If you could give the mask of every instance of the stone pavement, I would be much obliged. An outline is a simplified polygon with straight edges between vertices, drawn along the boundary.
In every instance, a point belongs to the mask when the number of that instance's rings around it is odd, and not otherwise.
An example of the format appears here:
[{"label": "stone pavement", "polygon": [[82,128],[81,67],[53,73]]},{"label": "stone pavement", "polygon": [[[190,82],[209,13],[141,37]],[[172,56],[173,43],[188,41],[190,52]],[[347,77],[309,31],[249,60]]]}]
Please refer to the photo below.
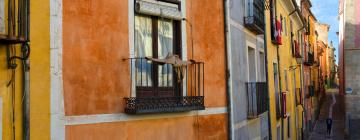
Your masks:
[{"label": "stone pavement", "polygon": [[[345,138],[345,131],[344,133],[345,125],[345,114],[344,101],[344,97],[339,95],[338,94],[338,90],[336,89],[331,89],[326,91],[326,97],[324,103],[321,107],[319,118],[316,122],[313,132],[310,135],[309,139],[312,140],[344,140]],[[331,106],[334,102],[333,97],[334,99],[334,96],[336,101],[332,108],[332,112],[331,114],[333,121],[331,137],[327,136],[326,131],[326,123],[325,121],[329,116]]]}]

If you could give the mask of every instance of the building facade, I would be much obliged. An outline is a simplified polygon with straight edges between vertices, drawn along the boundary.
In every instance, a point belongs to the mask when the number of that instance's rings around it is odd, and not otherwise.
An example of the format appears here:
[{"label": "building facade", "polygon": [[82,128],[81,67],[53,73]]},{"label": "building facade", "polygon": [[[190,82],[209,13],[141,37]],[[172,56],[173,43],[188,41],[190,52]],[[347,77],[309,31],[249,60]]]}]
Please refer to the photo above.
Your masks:
[{"label": "building facade", "polygon": [[303,139],[303,123],[302,90],[302,59],[303,55],[301,51],[303,41],[301,35],[303,31],[304,22],[300,10],[300,3],[296,1],[272,0],[270,3],[270,10],[266,12],[266,30],[268,73],[268,78],[270,106],[270,122],[272,139]]},{"label": "building facade", "polygon": [[316,25],[317,41],[317,53],[319,65],[319,78],[318,82],[319,100],[320,102],[322,98],[325,97],[325,89],[327,88],[327,84],[326,79],[328,79],[329,75],[328,70],[329,65],[328,64],[328,51],[327,51],[329,46],[328,39],[328,34],[330,27],[330,25],[322,23],[317,22]]},{"label": "building facade", "polygon": [[[57,79],[51,79],[58,88],[52,89],[51,94],[64,97],[50,99],[62,102],[64,106],[58,106],[54,108],[65,120],[55,117],[50,118],[60,126],[54,126],[51,134],[68,139],[161,139],[227,139],[227,133],[225,61],[223,2],[219,0],[211,3],[205,1],[175,0],[130,0],[125,2],[115,1],[89,1],[85,2],[62,1],[62,17],[59,22],[62,34],[58,39],[62,40],[61,47],[53,53],[61,53],[61,56],[57,55],[50,58],[58,60],[61,66],[53,69],[63,74]],[[184,63],[176,66],[174,63]]]},{"label": "building facade", "polygon": [[0,139],[8,140],[13,139],[21,139],[28,138],[29,127],[28,118],[29,92],[28,81],[29,67],[27,59],[28,59],[30,51],[29,44],[29,17],[27,13],[29,8],[27,0],[13,0],[9,1],[0,1]]},{"label": "building facade", "polygon": [[359,46],[360,44],[360,28],[359,24],[360,18],[359,19],[360,9],[360,5],[359,1],[355,0],[339,0],[339,88],[341,94],[345,95],[346,113],[346,122],[347,132],[350,132],[350,124],[355,121],[358,122],[360,118],[359,108],[358,110],[360,95],[360,87],[359,80],[360,62],[359,63],[360,56],[359,54],[360,50]]},{"label": "building facade", "polygon": [[5,140],[16,139],[54,140],[129,139],[189,140],[202,139],[220,140],[227,139],[241,140],[264,139],[295,140],[306,139],[318,112],[319,95],[326,79],[331,79],[331,70],[336,67],[332,61],[335,55],[327,40],[328,25],[315,26],[316,20],[310,9],[312,3],[308,0],[215,0],[211,2],[204,0],[109,0],[105,1],[83,0],[79,1],[61,0],[42,0],[32,1],[30,5],[28,0],[9,0],[0,2],[0,138]]},{"label": "building facade", "polygon": [[230,75],[230,82],[231,112],[229,115],[233,116],[230,124],[233,129],[233,139],[240,140],[263,139],[269,139],[268,106],[265,59],[266,54],[264,46],[264,28],[265,24],[264,20],[264,4],[262,0],[256,0],[252,1],[248,0],[232,0],[228,9],[229,15],[227,19],[228,27],[228,55],[228,63]]},{"label": "building facade", "polygon": [[316,47],[317,42],[317,38],[315,30],[315,24],[317,20],[311,10],[312,4],[310,0],[301,0],[302,10],[302,14],[306,24],[305,28],[306,32],[302,35],[304,39],[304,44],[303,48],[304,56],[303,82],[304,88],[304,102],[305,114],[304,118],[305,130],[305,137],[308,137],[314,126],[314,123],[319,113],[319,108],[318,92],[317,88],[318,84],[317,79],[318,81],[318,71],[319,67],[318,63],[319,61],[317,58],[317,51]]}]

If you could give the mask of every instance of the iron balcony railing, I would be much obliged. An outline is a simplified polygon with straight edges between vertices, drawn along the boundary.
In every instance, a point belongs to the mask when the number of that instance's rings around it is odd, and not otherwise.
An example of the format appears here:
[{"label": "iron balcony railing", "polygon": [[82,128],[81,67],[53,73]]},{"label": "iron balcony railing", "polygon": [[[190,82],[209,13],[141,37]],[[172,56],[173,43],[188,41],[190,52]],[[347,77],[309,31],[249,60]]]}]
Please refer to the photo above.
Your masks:
[{"label": "iron balcony railing", "polygon": [[307,59],[304,63],[306,66],[312,66],[314,63],[314,54],[310,52],[308,52]]},{"label": "iron balcony railing", "polygon": [[192,64],[180,67],[174,67],[170,64],[161,64],[142,58],[131,58],[130,61],[131,77],[130,75],[131,85],[129,97],[124,98],[126,104],[125,109],[125,113],[132,114],[160,113],[175,112],[181,112],[195,110],[205,110],[204,99],[204,62],[192,62]]},{"label": "iron balcony railing", "polygon": [[267,90],[266,83],[264,82],[248,82],[250,83],[246,83],[247,91],[248,110],[248,118],[256,118],[261,114],[267,111],[268,111],[268,105]]},{"label": "iron balcony railing", "polygon": [[248,5],[247,10],[248,8],[248,16],[244,17],[244,23],[245,27],[252,31],[253,32],[257,34],[263,34],[264,32],[265,23],[264,18],[264,1],[262,0],[254,0],[253,2],[249,2]]},{"label": "iron balcony railing", "polygon": [[315,96],[315,87],[313,85],[309,85],[311,86],[308,86],[309,94],[307,94],[311,97]]}]

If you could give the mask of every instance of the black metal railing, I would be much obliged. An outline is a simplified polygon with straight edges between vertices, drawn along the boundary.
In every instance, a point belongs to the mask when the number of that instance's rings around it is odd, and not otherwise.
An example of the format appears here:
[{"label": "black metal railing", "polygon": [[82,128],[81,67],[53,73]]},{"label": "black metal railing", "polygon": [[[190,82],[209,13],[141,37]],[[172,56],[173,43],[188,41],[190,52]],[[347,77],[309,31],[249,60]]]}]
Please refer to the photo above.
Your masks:
[{"label": "black metal railing", "polygon": [[125,109],[125,113],[132,114],[158,113],[175,112],[179,112],[195,110],[205,110],[204,99],[204,62],[193,62],[190,64],[179,67],[175,67],[170,64],[162,64],[142,58],[130,58],[130,63],[131,77],[130,75],[131,85],[129,98],[124,98],[126,103]]},{"label": "black metal railing", "polygon": [[287,92],[282,92],[281,95],[282,96],[281,101],[281,117],[284,118],[288,117],[287,114]]},{"label": "black metal railing", "polygon": [[309,85],[311,86],[308,86],[309,94],[310,97],[313,97],[315,94],[315,87],[313,85]]},{"label": "black metal railing", "polygon": [[307,59],[304,63],[306,66],[312,66],[314,63],[314,54],[310,52],[308,52]]},{"label": "black metal railing", "polygon": [[263,34],[264,32],[265,23],[264,18],[264,1],[262,0],[253,0],[255,1],[251,3],[250,1],[248,4],[248,16],[244,17],[244,23],[245,27],[246,27],[252,31],[257,34]]},{"label": "black metal railing", "polygon": [[262,82],[249,82],[251,83],[246,83],[247,91],[248,110],[248,118],[256,118],[261,114],[267,111],[268,111],[268,100],[267,96],[268,96],[266,83]]}]

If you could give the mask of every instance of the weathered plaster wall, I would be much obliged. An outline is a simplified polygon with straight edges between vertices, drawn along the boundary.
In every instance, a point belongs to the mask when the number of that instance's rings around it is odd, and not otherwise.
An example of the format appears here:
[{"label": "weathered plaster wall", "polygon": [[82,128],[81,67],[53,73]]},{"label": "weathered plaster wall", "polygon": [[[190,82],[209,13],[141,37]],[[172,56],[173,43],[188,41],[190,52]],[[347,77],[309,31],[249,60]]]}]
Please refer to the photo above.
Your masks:
[{"label": "weathered plaster wall", "polygon": [[96,140],[100,139],[125,140],[142,140],[146,139],[167,140],[171,139],[174,140],[206,140],[210,139],[215,140],[222,140],[227,139],[227,116],[224,114],[218,114],[220,115],[202,116],[184,117],[165,119],[148,120],[138,121],[119,122],[111,123],[103,123],[83,125],[74,125],[66,127],[66,140]]},{"label": "weathered plaster wall", "polygon": [[[190,23],[187,24],[187,48],[188,50],[187,55],[188,59],[192,59],[205,62],[205,103],[206,107],[215,107],[226,106],[226,95],[225,60],[224,27],[223,0],[215,0],[210,3],[206,0],[187,0],[186,3],[186,8],[187,18]],[[192,58],[192,54],[194,54],[194,58]],[[194,52],[191,52],[193,48]],[[189,25],[192,24],[192,27]]]},{"label": "weathered plaster wall", "polygon": [[130,83],[128,61],[123,61],[124,58],[129,58],[128,13],[128,5],[127,1],[108,0],[108,1],[83,0],[77,1],[67,0],[63,0],[63,70],[65,114],[70,115],[102,114],[103,113],[116,113],[123,112],[124,97],[129,96],[129,91]]},{"label": "weathered plaster wall", "polygon": [[[12,78],[12,70],[8,69],[6,51],[7,46],[1,44],[0,47],[0,98],[2,101],[2,108],[0,108],[0,113],[1,117],[0,122],[0,126],[2,131],[0,131],[0,139],[9,140],[14,138],[19,139],[23,139],[22,122],[22,99],[23,91],[22,86],[23,88],[22,79],[22,66],[20,61],[17,61],[18,66],[14,73],[14,82],[15,89],[13,90],[11,85],[7,86],[9,82]],[[16,45],[16,55],[21,55],[21,47]],[[15,128],[15,134],[13,131],[13,125]],[[13,110],[15,111],[15,115],[13,115]],[[14,104],[12,98],[14,98]],[[13,116],[14,118],[14,124],[13,121]]]},{"label": "weathered plaster wall", "polygon": [[31,11],[30,18],[31,18],[30,23],[30,42],[31,49],[30,62],[30,109],[30,139],[42,140],[46,140],[50,139],[50,74],[50,0],[37,0],[35,1],[31,1],[30,7]]},{"label": "weathered plaster wall", "polygon": [[[130,86],[129,62],[121,59],[130,57],[130,48],[129,39],[131,39],[129,19],[129,3],[115,0],[106,1],[86,0],[77,1],[63,0],[63,73],[65,116],[65,139],[133,139],[145,139],[149,138],[160,139],[197,139],[198,135],[202,139],[227,139],[226,93],[225,64],[223,1],[217,0],[210,3],[205,0],[186,1],[186,37],[187,58],[205,62],[205,106],[209,109],[217,107],[221,108],[220,112],[216,111],[209,115],[209,110],[203,111],[194,111],[190,113],[174,113],[146,115],[130,115],[124,114],[124,103],[123,98],[129,96]],[[148,119],[156,116],[167,117],[177,115],[168,119]],[[70,122],[84,122],[80,125],[74,125]],[[95,118],[89,123],[86,118]],[[114,118],[104,117],[111,114]],[[196,115],[205,111],[205,115]]]},{"label": "weathered plaster wall", "polygon": [[360,32],[357,31],[360,30],[360,19],[358,15],[360,10],[359,1],[353,0],[347,0],[346,2],[345,15],[345,26],[344,45],[344,49],[345,49],[344,53],[345,75],[345,89],[347,88],[351,88],[353,89],[353,93],[358,94],[360,94],[360,82],[359,84],[360,76],[360,64],[358,60],[360,60],[360,54],[359,56],[360,51],[359,47],[360,45],[358,40],[360,40],[358,37],[360,33]]}]

